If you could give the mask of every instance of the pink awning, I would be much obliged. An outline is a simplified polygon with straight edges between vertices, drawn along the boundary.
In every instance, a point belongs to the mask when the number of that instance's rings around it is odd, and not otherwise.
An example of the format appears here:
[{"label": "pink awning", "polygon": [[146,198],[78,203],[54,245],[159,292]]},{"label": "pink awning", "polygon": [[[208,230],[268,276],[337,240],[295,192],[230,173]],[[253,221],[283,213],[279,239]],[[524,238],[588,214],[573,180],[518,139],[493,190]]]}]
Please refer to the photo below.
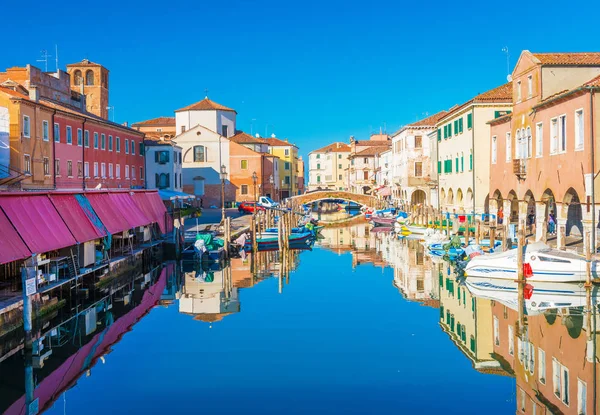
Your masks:
[{"label": "pink awning", "polygon": [[37,254],[51,251],[77,244],[77,242],[57,212],[54,206],[47,196],[37,195],[14,196],[10,195],[8,196],[0,196],[0,206],[19,234],[31,252]]},{"label": "pink awning", "polygon": [[147,225],[154,221],[151,218],[147,217],[144,213],[133,200],[129,192],[120,192],[118,193],[110,193],[109,196],[110,200],[118,209],[125,218],[128,223],[130,228]]},{"label": "pink awning", "polygon": [[95,212],[111,234],[114,234],[122,232],[131,228],[130,224],[125,218],[121,212],[122,207],[114,204],[108,196],[108,193],[86,193],[85,196],[90,202]]},{"label": "pink awning", "polygon": [[172,221],[165,220],[167,211],[165,205],[157,192],[135,192],[133,198],[133,199],[136,204],[146,215],[153,222],[158,223],[161,233],[165,234],[172,231]]},{"label": "pink awning", "polygon": [[2,234],[0,238],[0,264],[7,263],[25,258],[31,255],[31,253],[4,213],[4,212],[0,210],[0,227]]},{"label": "pink awning", "polygon": [[93,240],[106,236],[105,230],[100,229],[92,224],[76,199],[74,195],[50,195],[50,199],[71,232],[79,243],[87,242]]}]

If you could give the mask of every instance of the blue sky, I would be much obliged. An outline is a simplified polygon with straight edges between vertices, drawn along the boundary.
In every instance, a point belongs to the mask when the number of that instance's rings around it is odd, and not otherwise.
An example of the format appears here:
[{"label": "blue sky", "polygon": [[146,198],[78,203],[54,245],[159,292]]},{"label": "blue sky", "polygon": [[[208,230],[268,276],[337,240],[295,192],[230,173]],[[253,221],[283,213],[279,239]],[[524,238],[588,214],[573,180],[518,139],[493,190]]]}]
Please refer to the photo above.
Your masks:
[{"label": "blue sky", "polygon": [[[43,48],[53,54],[57,43],[61,67],[86,57],[110,68],[111,100],[118,122],[133,122],[164,115],[172,115],[174,110],[202,99],[207,87],[210,98],[238,110],[238,129],[286,137],[301,147],[301,155],[333,141],[347,141],[350,135],[363,138],[385,126],[390,133],[402,125],[469,99],[473,95],[501,84],[507,79],[506,56],[501,50],[505,45],[510,49],[511,70],[523,48],[533,51],[598,51],[599,26],[579,12],[577,21],[563,19],[564,2],[552,1],[514,5],[498,2],[449,3],[437,1],[401,3],[393,1],[369,2],[318,1],[288,2],[275,1],[247,2],[233,0],[228,2],[184,1],[168,3],[106,1],[102,3],[70,2],[43,2],[24,12],[20,4],[12,2],[5,6],[4,33],[9,36],[0,55],[0,69],[36,62]],[[597,2],[577,3],[577,11],[598,12]]]}]

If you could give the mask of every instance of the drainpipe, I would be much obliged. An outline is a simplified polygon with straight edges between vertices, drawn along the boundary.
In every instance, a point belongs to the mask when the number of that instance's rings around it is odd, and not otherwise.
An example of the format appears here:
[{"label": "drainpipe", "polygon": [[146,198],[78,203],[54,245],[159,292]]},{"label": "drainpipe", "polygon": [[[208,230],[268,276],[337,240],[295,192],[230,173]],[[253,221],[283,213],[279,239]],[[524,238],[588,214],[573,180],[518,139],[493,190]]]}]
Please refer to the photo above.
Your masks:
[{"label": "drainpipe", "polygon": [[[472,192],[472,202],[473,212],[472,210],[473,218],[473,222],[475,219],[475,207],[476,195],[475,186],[476,182],[475,177],[475,135],[475,117],[474,110],[475,106],[473,106],[471,114],[472,114],[472,130],[471,128],[472,136],[472,187],[473,185]],[[468,221],[467,222],[467,226],[469,226]]]},{"label": "drainpipe", "polygon": [[[56,144],[55,138],[53,133],[52,147],[53,161],[57,160],[56,159],[56,149],[55,142]],[[54,110],[52,114],[51,121],[51,125],[54,133],[55,118],[56,110]],[[53,189],[56,190],[56,172],[54,172],[53,179]]]},{"label": "drainpipe", "polygon": [[591,149],[590,156],[592,176],[591,177],[592,209],[592,239],[591,246],[595,254],[596,250],[596,243],[595,204],[595,179],[596,175],[595,166],[595,154],[594,121],[594,107],[593,103],[594,97],[594,90],[590,88],[590,125]]},{"label": "drainpipe", "polygon": [[83,138],[82,147],[82,191],[86,191],[85,179],[86,181],[85,170],[85,124],[88,118],[84,118],[82,125],[82,136],[83,134],[82,140]]}]

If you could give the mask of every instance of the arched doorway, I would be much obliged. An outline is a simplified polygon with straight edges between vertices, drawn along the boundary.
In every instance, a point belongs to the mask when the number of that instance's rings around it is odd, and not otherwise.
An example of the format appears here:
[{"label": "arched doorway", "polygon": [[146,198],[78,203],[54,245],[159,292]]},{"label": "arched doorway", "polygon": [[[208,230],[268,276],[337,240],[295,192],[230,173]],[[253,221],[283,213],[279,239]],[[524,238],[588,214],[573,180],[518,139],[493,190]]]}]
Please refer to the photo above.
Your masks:
[{"label": "arched doorway", "polygon": [[518,222],[518,198],[515,192],[511,190],[508,195],[506,199],[510,201],[510,212],[505,212],[505,217],[508,217],[508,223],[511,223]]},{"label": "arched doorway", "polygon": [[557,212],[554,193],[551,189],[546,189],[542,195],[541,200],[545,204],[544,222],[547,226],[549,214],[553,213],[555,216]]},{"label": "arched doorway", "polygon": [[456,200],[457,198],[457,206],[460,211],[464,211],[464,199],[462,189],[459,188],[457,191]]},{"label": "arched doorway", "polygon": [[447,204],[450,206],[454,204],[454,194],[452,189],[449,189],[448,192],[447,200]]},{"label": "arched doorway", "polygon": [[418,189],[413,192],[411,196],[411,204],[414,205],[420,204],[425,205],[426,203],[426,193],[422,190]]},{"label": "arched doorway", "polygon": [[579,197],[577,193],[573,188],[569,188],[563,199],[563,208],[567,205],[566,236],[583,236],[583,225],[582,220],[583,218],[581,205]]},{"label": "arched doorway", "polygon": [[527,230],[532,233],[534,232],[534,226],[536,223],[536,215],[537,215],[536,211],[535,200],[532,192],[529,190],[525,193],[524,199],[527,204],[526,222]]}]

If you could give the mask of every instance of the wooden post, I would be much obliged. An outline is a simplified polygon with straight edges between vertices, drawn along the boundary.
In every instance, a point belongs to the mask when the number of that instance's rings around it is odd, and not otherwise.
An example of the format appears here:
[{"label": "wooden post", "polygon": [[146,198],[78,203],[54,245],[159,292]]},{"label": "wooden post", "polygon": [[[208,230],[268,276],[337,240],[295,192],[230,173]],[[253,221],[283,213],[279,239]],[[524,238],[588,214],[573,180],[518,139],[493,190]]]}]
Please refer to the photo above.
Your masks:
[{"label": "wooden post", "polygon": [[283,235],[282,223],[283,221],[281,215],[279,217],[278,225],[277,223],[278,237],[278,244],[279,250],[282,250],[283,246],[283,239],[282,235]]},{"label": "wooden post", "polygon": [[585,232],[585,239],[584,243],[585,247],[586,263],[586,286],[591,286],[591,262],[592,258],[591,241],[591,233],[588,229]]},{"label": "wooden post", "polygon": [[507,251],[508,249],[512,248],[512,240],[511,242],[511,246],[509,247],[508,239],[509,233],[509,226],[508,219],[504,222],[503,227],[503,251]]},{"label": "wooden post", "polygon": [[465,229],[465,233],[464,231],[463,235],[465,238],[465,246],[467,246],[469,245],[470,233],[470,226],[468,216],[466,216]]},{"label": "wooden post", "polygon": [[494,250],[495,249],[496,229],[496,224],[495,222],[491,222],[489,228],[489,235],[490,245],[490,249]]},{"label": "wooden post", "polygon": [[429,227],[429,209],[427,206],[425,209],[425,226],[428,227]]},{"label": "wooden post", "polygon": [[478,246],[480,244],[481,232],[481,222],[479,221],[476,222],[475,235],[475,242]]}]

